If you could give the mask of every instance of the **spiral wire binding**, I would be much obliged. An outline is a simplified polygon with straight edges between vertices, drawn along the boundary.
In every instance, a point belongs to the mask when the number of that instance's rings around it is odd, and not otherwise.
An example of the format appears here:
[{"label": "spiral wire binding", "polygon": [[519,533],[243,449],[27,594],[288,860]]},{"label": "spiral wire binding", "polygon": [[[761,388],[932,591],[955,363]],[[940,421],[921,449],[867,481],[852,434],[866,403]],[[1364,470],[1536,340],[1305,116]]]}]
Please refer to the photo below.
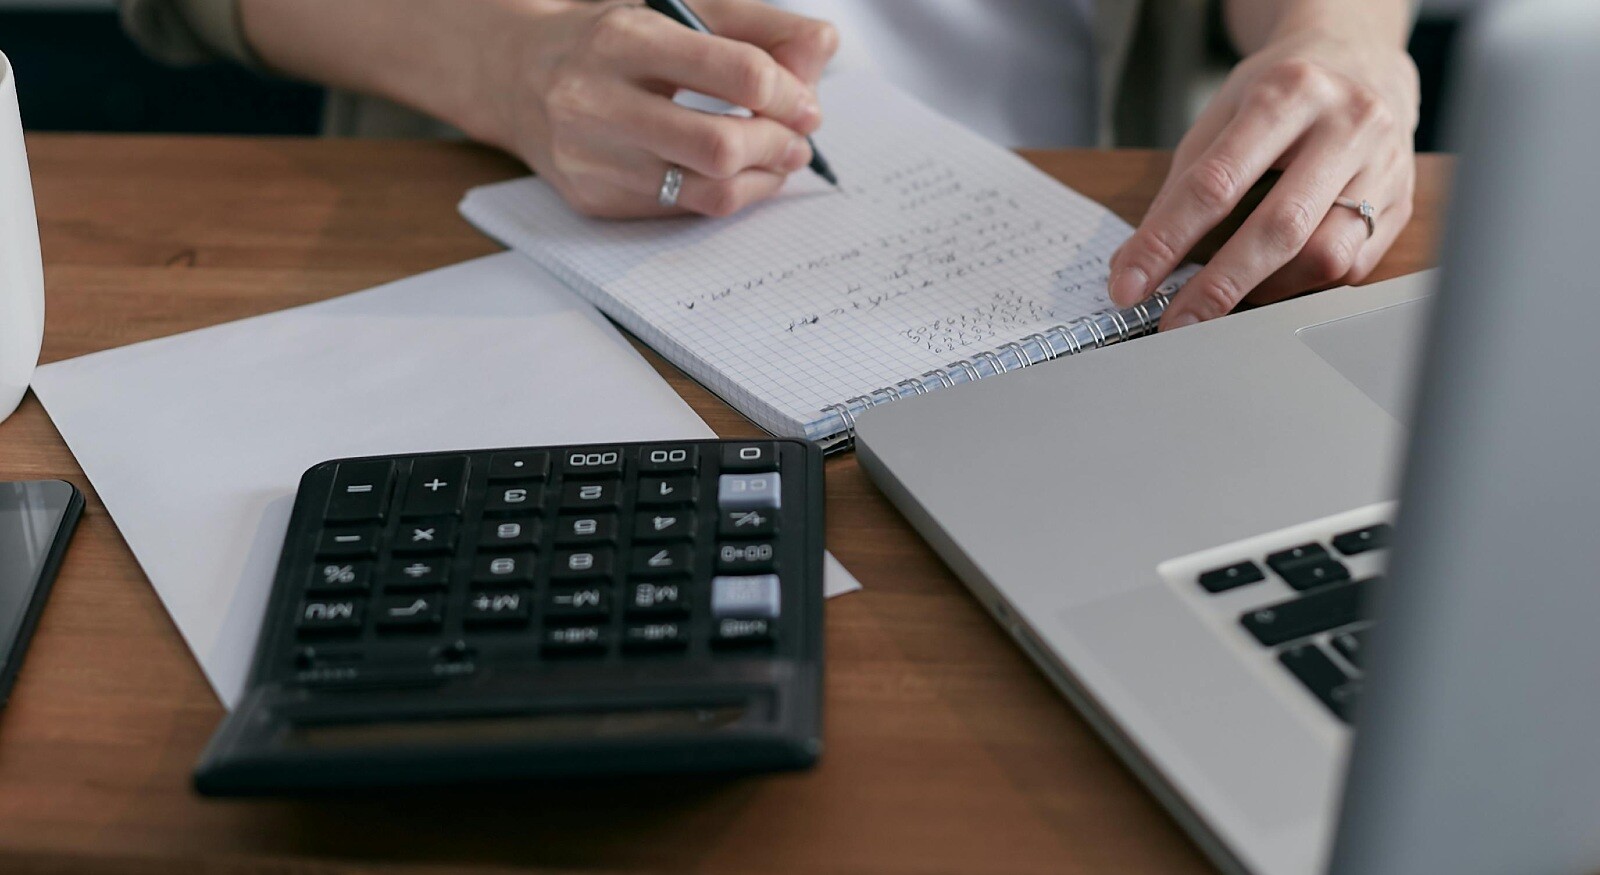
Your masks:
[{"label": "spiral wire binding", "polygon": [[[856,429],[855,413],[910,396],[927,394],[937,388],[926,385],[936,379],[943,388],[951,388],[962,382],[972,382],[1130,339],[1153,331],[1170,301],[1170,295],[1159,293],[1149,299],[1124,311],[1111,308],[1052,327],[1046,330],[951,363],[943,367],[823,408],[822,414],[836,413],[844,424],[844,431],[826,442],[825,450],[841,449],[854,443]],[[1034,343],[1042,353],[1037,359],[1027,346]],[[1086,343],[1079,337],[1080,331],[1091,338]],[[1102,320],[1111,323],[1109,333]],[[979,365],[986,365],[989,370],[986,374]]]}]

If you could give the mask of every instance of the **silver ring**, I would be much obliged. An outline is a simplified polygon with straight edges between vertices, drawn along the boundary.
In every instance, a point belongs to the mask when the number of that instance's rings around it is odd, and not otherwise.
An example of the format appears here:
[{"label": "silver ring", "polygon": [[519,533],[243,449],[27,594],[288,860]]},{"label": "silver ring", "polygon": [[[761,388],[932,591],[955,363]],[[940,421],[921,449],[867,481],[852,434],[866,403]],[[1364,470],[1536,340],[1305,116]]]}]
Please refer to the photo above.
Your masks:
[{"label": "silver ring", "polygon": [[1357,212],[1365,222],[1367,229],[1367,236],[1369,240],[1374,236],[1376,228],[1377,210],[1369,201],[1364,199],[1358,202],[1353,199],[1345,197],[1340,197],[1335,200],[1337,205]]},{"label": "silver ring", "polygon": [[668,167],[658,194],[658,204],[663,207],[672,208],[676,206],[682,188],[683,178],[683,172],[681,168],[675,165]]}]

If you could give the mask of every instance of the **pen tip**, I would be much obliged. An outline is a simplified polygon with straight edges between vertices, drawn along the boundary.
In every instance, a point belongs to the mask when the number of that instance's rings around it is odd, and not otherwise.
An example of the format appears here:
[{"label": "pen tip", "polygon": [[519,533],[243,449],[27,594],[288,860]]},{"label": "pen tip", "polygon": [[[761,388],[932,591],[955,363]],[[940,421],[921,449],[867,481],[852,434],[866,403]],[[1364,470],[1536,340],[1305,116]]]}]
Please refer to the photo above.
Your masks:
[{"label": "pen tip", "polygon": [[839,180],[828,163],[813,146],[813,159],[810,164],[811,170],[835,188],[840,188]]}]

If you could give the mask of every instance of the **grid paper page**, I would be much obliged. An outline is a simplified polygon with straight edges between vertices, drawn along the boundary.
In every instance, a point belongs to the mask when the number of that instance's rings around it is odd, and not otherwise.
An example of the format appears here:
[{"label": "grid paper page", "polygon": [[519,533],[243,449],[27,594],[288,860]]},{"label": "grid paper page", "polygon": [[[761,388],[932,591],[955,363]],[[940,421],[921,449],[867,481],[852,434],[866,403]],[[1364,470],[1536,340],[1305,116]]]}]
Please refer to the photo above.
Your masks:
[{"label": "grid paper page", "polygon": [[815,140],[842,178],[842,193],[802,171],[775,200],[728,219],[691,218],[618,223],[585,219],[567,209],[550,187],[532,177],[470,191],[461,212],[483,230],[553,270],[613,317],[762,425],[781,433],[802,437],[824,408],[1112,306],[1105,293],[1109,255],[1133,230],[1107,210],[1049,178],[1013,154],[948,121],[878,78],[844,75],[824,81],[820,94],[828,121]]}]

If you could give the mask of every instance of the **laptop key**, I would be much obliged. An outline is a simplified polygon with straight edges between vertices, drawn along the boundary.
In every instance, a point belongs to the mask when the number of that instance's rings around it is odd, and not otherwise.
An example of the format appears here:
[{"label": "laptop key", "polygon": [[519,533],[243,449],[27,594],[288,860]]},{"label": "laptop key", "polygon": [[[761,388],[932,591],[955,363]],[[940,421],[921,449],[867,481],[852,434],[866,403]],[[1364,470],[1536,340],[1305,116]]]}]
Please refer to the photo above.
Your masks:
[{"label": "laptop key", "polygon": [[1302,597],[1245,613],[1240,622],[1262,645],[1270,647],[1355,623],[1366,618],[1365,597],[1367,589],[1373,581],[1361,581],[1336,584],[1321,588]]},{"label": "laptop key", "polygon": [[1347,676],[1318,645],[1310,643],[1288,649],[1279,655],[1279,661],[1340,719],[1349,722],[1353,707],[1360,688],[1360,682]]},{"label": "laptop key", "polygon": [[1283,579],[1293,588],[1300,591],[1305,591],[1329,584],[1350,581],[1349,569],[1343,564],[1332,557],[1304,561],[1287,567],[1280,573]]},{"label": "laptop key", "polygon": [[1319,543],[1311,542],[1269,555],[1266,559],[1268,566],[1279,575],[1283,575],[1286,569],[1305,561],[1326,558],[1328,553]]},{"label": "laptop key", "polygon": [[1338,535],[1331,540],[1335,549],[1347,556],[1356,555],[1389,546],[1393,532],[1392,526],[1386,523],[1382,523]]},{"label": "laptop key", "polygon": [[1209,593],[1218,594],[1234,588],[1263,580],[1265,575],[1254,562],[1245,561],[1237,564],[1212,570],[1201,574],[1198,579],[1199,585]]},{"label": "laptop key", "polygon": [[1358,668],[1362,668],[1364,651],[1366,647],[1369,633],[1367,629],[1359,629],[1344,632],[1334,635],[1331,639],[1332,646],[1352,665]]}]

